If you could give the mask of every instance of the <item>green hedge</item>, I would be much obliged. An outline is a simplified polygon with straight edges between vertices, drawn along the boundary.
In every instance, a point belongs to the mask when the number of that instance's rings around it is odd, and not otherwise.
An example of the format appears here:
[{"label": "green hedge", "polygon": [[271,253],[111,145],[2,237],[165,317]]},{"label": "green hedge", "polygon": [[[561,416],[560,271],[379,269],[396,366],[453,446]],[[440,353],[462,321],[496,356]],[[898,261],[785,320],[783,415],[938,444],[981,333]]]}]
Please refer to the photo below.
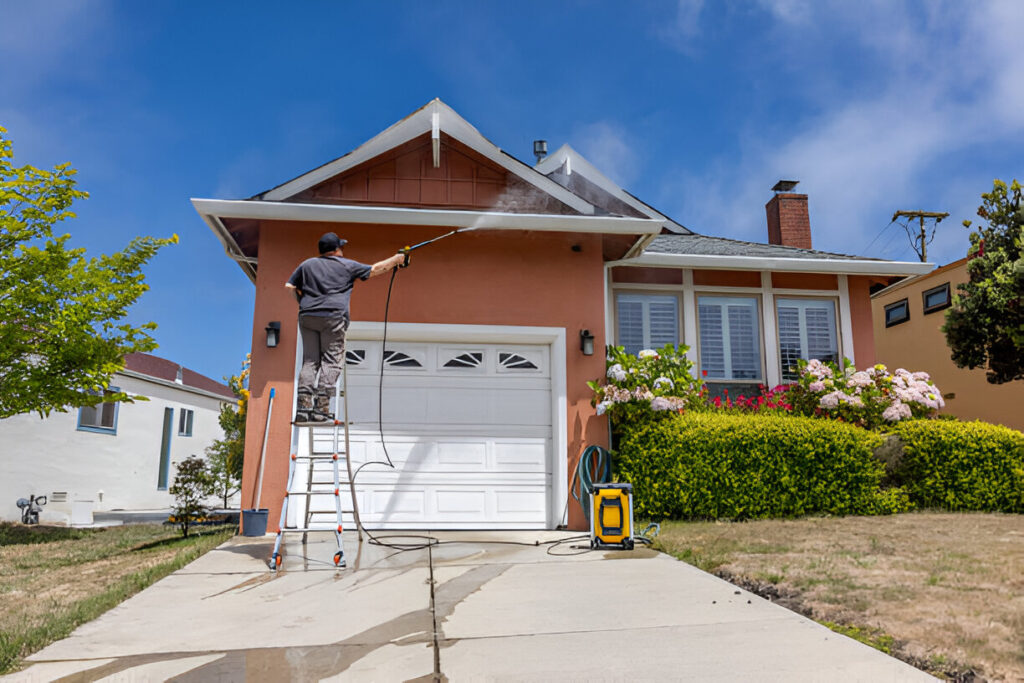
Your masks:
[{"label": "green hedge", "polygon": [[922,507],[938,507],[953,510],[1024,512],[1024,434],[1008,428],[981,422],[957,422],[941,420],[913,420],[894,425],[889,431],[899,436],[903,444],[903,455],[894,472],[896,481],[903,484],[912,501]]},{"label": "green hedge", "polygon": [[876,433],[839,422],[810,418],[762,414],[686,413],[637,425],[623,436],[614,458],[620,479],[633,483],[635,511],[641,518],[746,519],[794,516],[817,513],[838,514],[883,514],[909,510],[910,504],[902,489],[880,489],[886,467],[871,454],[884,438]]}]

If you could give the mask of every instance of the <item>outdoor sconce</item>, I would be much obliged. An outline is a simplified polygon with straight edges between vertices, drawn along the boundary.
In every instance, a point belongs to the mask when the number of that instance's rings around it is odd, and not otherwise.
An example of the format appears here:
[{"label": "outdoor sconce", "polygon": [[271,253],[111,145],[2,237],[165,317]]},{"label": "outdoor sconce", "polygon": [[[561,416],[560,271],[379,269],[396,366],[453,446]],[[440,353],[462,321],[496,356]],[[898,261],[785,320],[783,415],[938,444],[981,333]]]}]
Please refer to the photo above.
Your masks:
[{"label": "outdoor sconce", "polygon": [[278,321],[271,321],[266,327],[266,347],[273,348],[278,345],[280,337],[281,323]]},{"label": "outdoor sconce", "polygon": [[594,342],[595,338],[588,328],[580,331],[580,347],[583,355],[590,356],[594,354]]}]

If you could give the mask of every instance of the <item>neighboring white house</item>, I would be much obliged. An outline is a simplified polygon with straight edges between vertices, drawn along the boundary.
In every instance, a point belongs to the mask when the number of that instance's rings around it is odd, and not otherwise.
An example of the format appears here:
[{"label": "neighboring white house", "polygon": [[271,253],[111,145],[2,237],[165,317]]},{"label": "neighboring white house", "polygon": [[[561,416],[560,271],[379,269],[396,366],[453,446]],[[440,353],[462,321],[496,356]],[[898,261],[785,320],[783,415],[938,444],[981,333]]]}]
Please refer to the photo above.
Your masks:
[{"label": "neighboring white house", "polygon": [[164,359],[147,354],[132,354],[125,358],[126,368],[114,376],[112,388],[150,399],[131,403],[109,403],[57,413],[43,419],[35,414],[23,414],[0,421],[0,520],[20,520],[20,513],[15,501],[33,494],[49,497],[40,519],[45,523],[91,524],[94,511],[167,509],[173,504],[167,489],[173,481],[176,464],[191,455],[204,455],[205,449],[224,434],[217,420],[222,405],[236,400],[228,386]]}]

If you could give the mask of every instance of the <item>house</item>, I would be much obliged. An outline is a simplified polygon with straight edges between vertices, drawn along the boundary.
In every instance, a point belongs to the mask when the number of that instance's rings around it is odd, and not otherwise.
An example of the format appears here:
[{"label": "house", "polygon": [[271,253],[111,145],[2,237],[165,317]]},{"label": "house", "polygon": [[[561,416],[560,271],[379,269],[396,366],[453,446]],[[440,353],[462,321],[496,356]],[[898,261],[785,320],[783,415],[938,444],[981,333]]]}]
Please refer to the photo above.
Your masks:
[{"label": "house", "polygon": [[[348,240],[345,255],[368,264],[454,228],[475,228],[412,253],[411,266],[398,274],[390,300],[386,347],[381,347],[388,278],[356,284],[347,352],[352,464],[392,459],[397,467],[367,466],[356,481],[362,519],[369,528],[553,528],[566,522],[580,529],[583,513],[568,501],[569,478],[586,445],[608,443],[608,422],[595,414],[586,382],[605,375],[604,345],[621,344],[632,350],[674,342],[685,343],[714,392],[785,381],[797,357],[846,356],[861,363],[874,362],[869,289],[894,277],[922,273],[931,266],[845,256],[812,250],[806,196],[781,183],[767,205],[771,244],[756,244],[697,234],[621,189],[567,145],[531,167],[498,148],[442,101],[434,100],[346,155],[247,200],[193,199],[194,206],[256,288],[243,506],[252,504],[271,389],[277,390],[269,428],[261,501],[276,519],[286,480],[297,351],[297,303],[282,285],[300,261],[315,254],[318,236],[332,230]],[[281,323],[280,343],[270,348],[264,340],[271,323]],[[382,381],[384,393],[379,416],[377,386]]]},{"label": "house", "polygon": [[871,299],[877,359],[888,366],[927,371],[944,395],[945,407],[940,411],[967,420],[979,419],[1024,431],[1024,383],[1018,382],[996,385],[987,382],[985,369],[959,369],[951,359],[951,353],[941,328],[945,321],[945,311],[950,307],[958,285],[968,281],[967,257],[935,269],[928,273],[901,281],[873,294]]},{"label": "house", "polygon": [[43,523],[92,524],[94,511],[169,509],[173,501],[167,489],[175,474],[175,464],[192,455],[203,455],[206,448],[224,435],[218,421],[221,406],[236,400],[228,386],[172,362],[149,354],[137,353],[126,356],[124,369],[115,374],[110,389],[149,398],[131,403],[104,403],[42,418],[34,414],[22,414],[0,421],[0,459],[4,475],[0,480],[0,519],[20,520],[16,499],[45,494],[48,499],[40,518]]}]

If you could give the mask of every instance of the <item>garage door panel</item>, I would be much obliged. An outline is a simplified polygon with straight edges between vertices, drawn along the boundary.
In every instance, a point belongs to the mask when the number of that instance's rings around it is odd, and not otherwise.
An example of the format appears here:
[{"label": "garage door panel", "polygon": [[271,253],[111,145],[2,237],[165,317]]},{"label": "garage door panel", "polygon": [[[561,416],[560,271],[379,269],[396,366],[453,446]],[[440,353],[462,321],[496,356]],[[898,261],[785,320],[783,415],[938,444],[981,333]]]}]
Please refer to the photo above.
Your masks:
[{"label": "garage door panel", "polygon": [[[414,529],[473,528],[508,528],[543,529],[548,525],[552,474],[553,410],[550,347],[545,345],[423,343],[388,343],[388,352],[382,355],[379,341],[360,341],[348,343],[348,380],[349,458],[353,470],[368,463],[383,463],[389,455],[396,468],[370,464],[359,472],[355,489],[363,523],[370,528]],[[314,523],[333,528],[335,503],[342,505],[344,524],[351,525],[352,500],[348,492],[347,467],[343,459],[338,464],[342,494],[335,499],[331,483],[320,487],[325,493],[311,498]],[[333,428],[314,429],[312,451],[321,454],[335,452],[336,439]],[[330,459],[314,464],[314,481],[331,482],[334,478]],[[384,366],[383,419],[384,445],[380,434],[378,397],[382,357]],[[338,431],[337,450],[344,451],[344,432]],[[295,505],[296,519],[301,520],[305,505]],[[305,481],[306,470],[300,467],[295,481]],[[308,442],[299,444],[300,453],[309,449]]]}]

